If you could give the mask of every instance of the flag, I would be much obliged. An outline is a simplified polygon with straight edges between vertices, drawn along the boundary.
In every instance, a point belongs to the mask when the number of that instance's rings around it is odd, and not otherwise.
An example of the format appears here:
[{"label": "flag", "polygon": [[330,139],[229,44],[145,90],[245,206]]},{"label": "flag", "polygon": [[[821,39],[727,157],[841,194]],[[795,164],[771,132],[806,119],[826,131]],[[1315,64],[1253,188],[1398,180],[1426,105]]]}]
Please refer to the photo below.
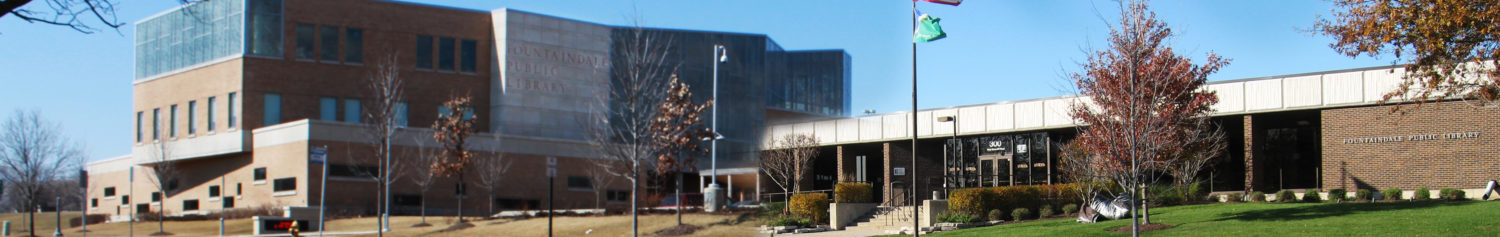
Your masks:
[{"label": "flag", "polygon": [[914,32],[914,42],[923,43],[945,38],[946,34],[942,29],[939,23],[941,19],[939,18],[930,16],[926,14],[922,14],[918,10],[917,15],[917,28]]},{"label": "flag", "polygon": [[961,0],[913,0],[916,1],[923,1],[933,3],[943,4],[948,5],[957,6],[963,1]]}]

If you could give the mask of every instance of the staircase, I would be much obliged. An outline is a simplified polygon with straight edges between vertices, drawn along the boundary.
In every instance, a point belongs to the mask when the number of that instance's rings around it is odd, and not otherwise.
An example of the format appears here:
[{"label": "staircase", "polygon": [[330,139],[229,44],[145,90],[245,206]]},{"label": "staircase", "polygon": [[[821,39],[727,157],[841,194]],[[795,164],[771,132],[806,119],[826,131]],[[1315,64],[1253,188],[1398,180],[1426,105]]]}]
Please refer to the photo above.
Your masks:
[{"label": "staircase", "polygon": [[908,206],[900,207],[893,207],[881,206],[855,220],[853,224],[844,228],[847,230],[863,230],[886,231],[897,230],[902,227],[911,227],[913,216],[912,207]]}]

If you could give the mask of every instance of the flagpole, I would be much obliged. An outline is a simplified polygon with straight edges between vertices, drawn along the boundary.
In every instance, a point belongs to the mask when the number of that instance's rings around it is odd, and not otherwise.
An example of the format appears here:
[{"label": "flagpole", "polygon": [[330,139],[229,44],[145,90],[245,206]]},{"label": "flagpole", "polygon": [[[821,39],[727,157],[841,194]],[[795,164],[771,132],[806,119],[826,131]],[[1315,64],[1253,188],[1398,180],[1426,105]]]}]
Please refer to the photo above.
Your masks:
[{"label": "flagpole", "polygon": [[[917,117],[918,111],[917,98],[917,43],[914,39],[911,44],[912,56],[912,101],[911,122],[912,126],[911,133],[911,167],[910,171],[911,179],[911,190],[913,210],[913,236],[920,236],[919,216],[920,210],[918,186],[917,151]],[[916,1],[912,1],[912,18],[912,28],[913,34],[915,37],[917,26]]]}]

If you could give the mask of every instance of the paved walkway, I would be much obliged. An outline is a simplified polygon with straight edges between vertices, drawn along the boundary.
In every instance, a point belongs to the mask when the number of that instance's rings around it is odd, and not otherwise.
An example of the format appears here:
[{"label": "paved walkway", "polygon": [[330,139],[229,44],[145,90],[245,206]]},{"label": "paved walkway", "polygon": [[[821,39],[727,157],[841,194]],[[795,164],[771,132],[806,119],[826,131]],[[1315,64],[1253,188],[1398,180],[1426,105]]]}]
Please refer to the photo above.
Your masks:
[{"label": "paved walkway", "polygon": [[[362,235],[375,234],[377,231],[361,231],[357,232],[324,232],[323,235],[326,236],[357,235]],[[269,235],[250,235],[232,236],[235,237],[271,237],[292,236],[289,234],[271,234]],[[300,236],[308,237],[309,236],[317,236],[319,235],[317,231],[310,231],[306,232],[301,232]]]},{"label": "paved walkway", "polygon": [[[835,231],[829,231],[812,233],[798,234],[778,234],[775,236],[804,237],[836,237],[855,236],[862,237],[866,236],[885,235],[884,230],[837,230]],[[769,236],[769,234],[761,234],[761,236]]]}]

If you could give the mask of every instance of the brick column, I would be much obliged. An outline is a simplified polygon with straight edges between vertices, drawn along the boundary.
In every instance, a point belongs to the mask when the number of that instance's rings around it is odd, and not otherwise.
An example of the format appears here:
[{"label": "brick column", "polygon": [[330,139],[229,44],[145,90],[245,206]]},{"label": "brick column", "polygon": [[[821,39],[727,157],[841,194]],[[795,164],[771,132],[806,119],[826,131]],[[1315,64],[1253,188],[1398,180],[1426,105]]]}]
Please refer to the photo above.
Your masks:
[{"label": "brick column", "polygon": [[1253,119],[1252,115],[1243,115],[1243,145],[1245,168],[1245,188],[1244,192],[1253,192],[1255,188],[1254,186],[1255,174],[1254,149],[1254,134]]},{"label": "brick column", "polygon": [[888,142],[882,144],[882,157],[883,167],[882,171],[884,192],[882,200],[882,205],[894,205],[892,197],[893,192],[891,183],[892,181],[892,168],[891,163],[892,159],[891,152],[891,144]]},{"label": "brick column", "polygon": [[845,150],[843,145],[835,146],[836,150],[835,158],[836,160],[836,168],[837,172],[836,182],[844,182],[848,181],[848,177],[847,177],[844,162],[845,157],[844,156]]}]

